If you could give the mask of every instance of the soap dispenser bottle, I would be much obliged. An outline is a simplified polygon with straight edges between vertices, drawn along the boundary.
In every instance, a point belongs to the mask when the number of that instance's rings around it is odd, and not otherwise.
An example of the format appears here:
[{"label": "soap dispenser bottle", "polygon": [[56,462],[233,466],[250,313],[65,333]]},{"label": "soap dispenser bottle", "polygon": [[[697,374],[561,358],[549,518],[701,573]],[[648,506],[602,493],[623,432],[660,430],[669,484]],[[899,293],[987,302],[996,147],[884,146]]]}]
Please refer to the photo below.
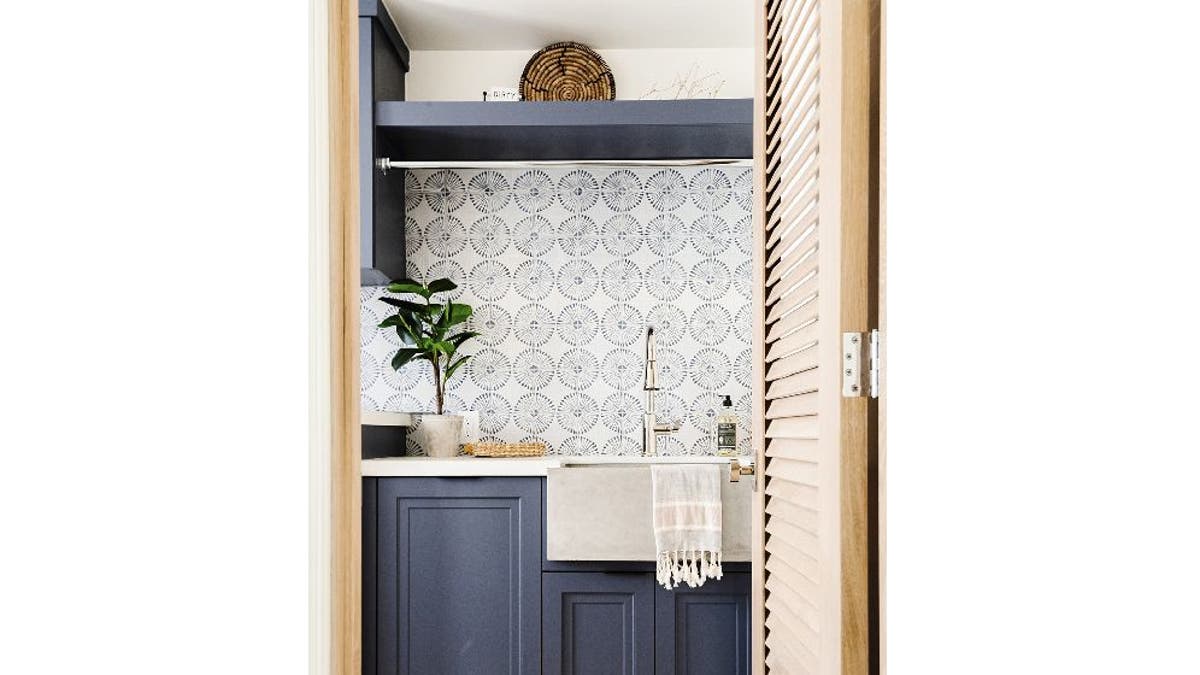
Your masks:
[{"label": "soap dispenser bottle", "polygon": [[716,431],[715,436],[717,455],[728,457],[737,456],[738,419],[733,409],[730,395],[724,395],[722,403],[715,420]]}]

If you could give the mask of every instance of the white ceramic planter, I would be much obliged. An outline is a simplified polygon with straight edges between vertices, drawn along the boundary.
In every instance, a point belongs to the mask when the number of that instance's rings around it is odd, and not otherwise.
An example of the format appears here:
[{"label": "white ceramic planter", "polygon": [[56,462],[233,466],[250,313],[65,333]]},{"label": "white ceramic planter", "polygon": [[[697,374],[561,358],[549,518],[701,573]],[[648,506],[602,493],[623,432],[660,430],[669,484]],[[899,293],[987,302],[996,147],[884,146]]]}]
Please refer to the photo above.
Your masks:
[{"label": "white ceramic planter", "polygon": [[429,457],[452,457],[457,456],[461,445],[463,418],[457,415],[422,414],[420,418],[420,429],[424,438],[424,444]]}]

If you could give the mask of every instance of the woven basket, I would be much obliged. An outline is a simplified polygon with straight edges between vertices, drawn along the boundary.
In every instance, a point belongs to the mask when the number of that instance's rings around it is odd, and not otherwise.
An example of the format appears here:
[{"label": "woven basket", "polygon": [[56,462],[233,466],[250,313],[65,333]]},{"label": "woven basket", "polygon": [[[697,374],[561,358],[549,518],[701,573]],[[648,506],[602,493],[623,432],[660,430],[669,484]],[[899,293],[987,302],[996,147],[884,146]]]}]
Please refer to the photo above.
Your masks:
[{"label": "woven basket", "polygon": [[464,449],[467,454],[479,457],[531,457],[544,456],[546,451],[546,444],[541,442],[526,442],[524,443],[470,443],[465,445]]},{"label": "woven basket", "polygon": [[573,42],[558,42],[550,45],[537,52],[526,65],[520,81],[520,91],[524,101],[573,101],[614,100],[616,95],[615,83],[611,70],[599,54],[585,45]]}]

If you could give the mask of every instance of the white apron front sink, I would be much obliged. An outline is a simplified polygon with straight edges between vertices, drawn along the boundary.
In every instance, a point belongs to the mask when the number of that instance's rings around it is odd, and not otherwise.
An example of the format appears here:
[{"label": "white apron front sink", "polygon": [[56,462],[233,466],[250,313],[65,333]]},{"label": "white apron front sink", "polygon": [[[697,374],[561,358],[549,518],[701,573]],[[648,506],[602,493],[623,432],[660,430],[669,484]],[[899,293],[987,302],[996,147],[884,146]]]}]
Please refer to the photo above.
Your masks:
[{"label": "white apron front sink", "polygon": [[[655,462],[706,463],[729,464],[729,458],[705,457],[659,457],[630,462],[628,457],[618,463],[603,457],[579,457],[564,461],[561,467],[548,469],[546,504],[547,556],[551,561],[655,561],[656,553],[651,517],[652,486],[650,464]],[[728,469],[723,467],[722,494],[722,558],[729,562],[750,560],[752,476],[747,476],[738,482],[728,481]]]}]

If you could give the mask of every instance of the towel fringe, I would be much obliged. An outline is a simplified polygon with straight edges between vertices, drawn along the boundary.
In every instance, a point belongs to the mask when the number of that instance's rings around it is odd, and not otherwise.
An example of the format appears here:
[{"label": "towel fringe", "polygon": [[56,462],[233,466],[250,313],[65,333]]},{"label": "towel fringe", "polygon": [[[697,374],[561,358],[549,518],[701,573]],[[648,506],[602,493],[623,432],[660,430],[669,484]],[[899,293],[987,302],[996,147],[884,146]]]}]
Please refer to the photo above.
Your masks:
[{"label": "towel fringe", "polygon": [[693,588],[701,586],[706,579],[721,579],[723,575],[721,556],[721,551],[686,550],[688,551],[670,551],[659,554],[656,564],[656,580],[667,589],[677,588],[681,582]]}]

